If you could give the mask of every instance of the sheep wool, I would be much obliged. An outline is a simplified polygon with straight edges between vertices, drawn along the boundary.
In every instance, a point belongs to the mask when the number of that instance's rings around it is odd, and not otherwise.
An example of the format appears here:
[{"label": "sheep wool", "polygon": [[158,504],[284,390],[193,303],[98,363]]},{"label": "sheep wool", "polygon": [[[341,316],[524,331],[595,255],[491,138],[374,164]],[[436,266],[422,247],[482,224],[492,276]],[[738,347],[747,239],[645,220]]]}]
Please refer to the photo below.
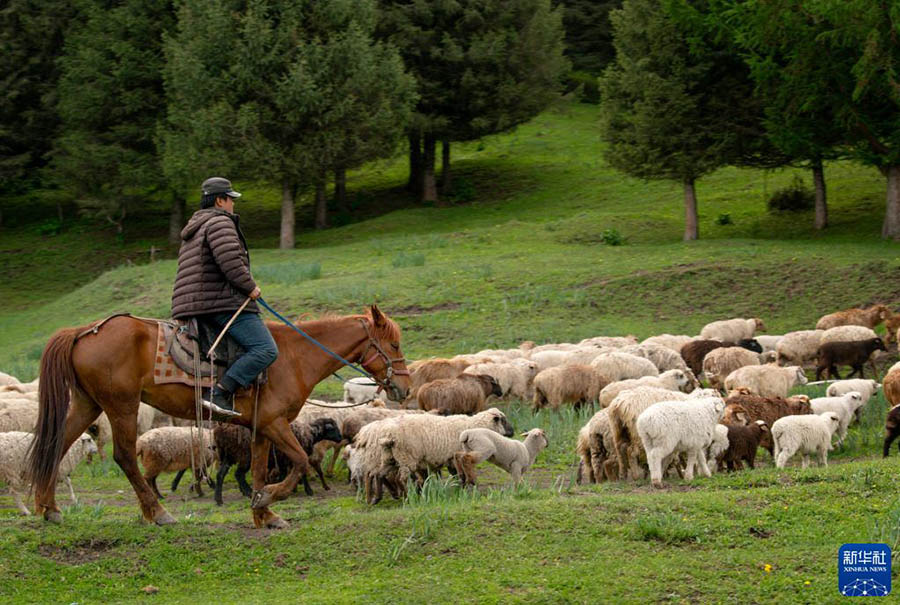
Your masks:
[{"label": "sheep wool", "polygon": [[[203,461],[210,466],[215,460],[214,438],[211,429],[201,429],[202,435],[194,427],[161,427],[148,431],[139,437],[136,444],[136,453],[145,468],[144,478],[151,486],[158,497],[162,497],[156,484],[156,478],[162,472],[175,472],[191,468],[192,448],[195,464],[200,465]],[[204,447],[201,451],[201,441]]]},{"label": "sheep wool", "polygon": [[5,405],[0,410],[0,433],[5,432],[14,431],[33,432],[38,421],[39,408],[35,400],[28,398],[17,398],[4,401]]},{"label": "sheep wool", "polygon": [[649,337],[640,343],[643,344],[657,345],[666,347],[678,353],[680,353],[683,346],[693,340],[693,337],[685,335],[672,335],[668,333]]},{"label": "sheep wool", "polygon": [[484,374],[493,377],[500,387],[503,397],[514,397],[520,399],[526,399],[538,370],[537,362],[521,358],[507,362],[501,363],[486,363],[469,366],[463,373],[470,374]]},{"label": "sheep wool", "polygon": [[820,416],[816,414],[792,416],[786,416],[777,420],[771,428],[771,432],[775,447],[775,460],[777,468],[784,468],[791,457],[798,453],[802,455],[802,467],[807,468],[809,464],[809,455],[817,453],[820,465],[827,466],[827,453],[830,448],[832,436],[839,426],[840,420],[837,414],[833,412],[826,412]]},{"label": "sheep wool", "polygon": [[837,414],[839,418],[839,424],[837,432],[838,436],[838,445],[842,444],[847,432],[850,423],[859,407],[863,406],[863,399],[861,393],[856,391],[852,391],[838,397],[829,397],[815,398],[810,400],[810,405],[813,413],[821,415],[826,412],[833,412]]},{"label": "sheep wool", "polygon": [[590,365],[604,377],[607,382],[638,378],[645,376],[659,376],[659,369],[650,360],[634,355],[617,351],[603,354],[594,359]]},{"label": "sheep wool", "polygon": [[824,332],[823,330],[803,330],[786,333],[776,346],[777,364],[783,366],[791,365],[806,366],[815,365],[817,354]]},{"label": "sheep wool", "polygon": [[[33,433],[21,431],[0,432],[0,479],[6,483],[13,495],[17,507],[22,514],[29,515],[29,511],[22,501],[22,495],[28,483],[26,473],[26,457],[34,437]],[[96,444],[90,436],[83,434],[79,439],[75,440],[60,462],[57,473],[57,481],[66,481],[73,503],[77,503],[77,499],[69,476],[81,460],[88,456],[97,452]]]},{"label": "sheep wool", "polygon": [[462,485],[475,485],[476,481],[475,467],[481,462],[486,460],[510,473],[512,486],[518,484],[521,480],[523,475],[533,464],[538,454],[547,447],[548,441],[544,431],[538,427],[523,434],[524,442],[502,436],[490,429],[475,428],[463,431],[458,439],[462,450],[453,457]]},{"label": "sheep wool", "polygon": [[676,369],[666,371],[658,376],[647,376],[636,379],[619,381],[609,384],[602,389],[599,396],[599,403],[602,408],[606,408],[620,392],[641,386],[653,386],[673,391],[688,392],[695,386],[693,376],[690,370],[684,371]]},{"label": "sheep wool", "polygon": [[766,397],[778,397],[785,398],[792,387],[806,384],[808,381],[802,368],[798,366],[779,367],[774,365],[743,366],[729,374],[725,380],[725,388],[730,391],[739,387],[746,387],[750,392]]},{"label": "sheep wool", "polygon": [[825,330],[822,334],[820,342],[820,346],[830,342],[845,342],[871,340],[878,337],[872,329],[863,326],[853,325],[844,325]]},{"label": "sheep wool", "polygon": [[684,371],[690,371],[684,360],[679,353],[665,346],[650,344],[640,344],[622,348],[620,352],[629,353],[647,359],[653,363],[660,372],[677,369]]},{"label": "sheep wool", "polygon": [[766,329],[761,319],[757,318],[734,318],[732,319],[716,321],[706,324],[700,332],[700,338],[705,339],[718,340],[724,342],[736,343],[741,340],[753,338],[754,334],[758,331],[765,331]]},{"label": "sheep wool", "polygon": [[433,410],[438,410],[444,413],[455,414],[473,414],[483,410],[488,397],[492,395],[501,396],[502,390],[494,378],[489,375],[477,374],[462,374],[455,378],[435,380],[422,386],[419,390],[417,397],[419,408],[426,411]]},{"label": "sheep wool", "polygon": [[702,365],[706,380],[712,388],[722,389],[725,385],[726,377],[735,370],[747,366],[759,366],[758,354],[738,346],[717,348],[711,351],[705,356]]},{"label": "sheep wool", "polygon": [[600,392],[607,383],[603,375],[590,366],[586,365],[569,365],[549,368],[538,373],[535,377],[533,383],[534,394],[532,407],[536,410],[544,407],[559,408],[562,404],[572,403],[576,405],[596,402]]},{"label": "sheep wool", "polygon": [[689,481],[693,479],[695,465],[699,467],[700,473],[708,477],[712,475],[707,464],[706,451],[715,437],[715,427],[724,412],[725,402],[719,397],[709,397],[682,401],[664,401],[652,405],[639,416],[636,423],[637,430],[645,449],[652,483],[656,487],[661,487],[663,469],[668,466],[667,461],[677,454],[683,453],[688,456],[683,477]]}]

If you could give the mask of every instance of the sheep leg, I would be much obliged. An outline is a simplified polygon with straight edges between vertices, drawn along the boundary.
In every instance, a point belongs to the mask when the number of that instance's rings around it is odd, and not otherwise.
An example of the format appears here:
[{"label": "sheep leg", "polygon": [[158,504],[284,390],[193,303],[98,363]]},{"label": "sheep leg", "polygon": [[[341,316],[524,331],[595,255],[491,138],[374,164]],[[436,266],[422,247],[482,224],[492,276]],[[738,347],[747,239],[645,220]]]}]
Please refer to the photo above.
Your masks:
[{"label": "sheep leg", "polygon": [[14,487],[10,486],[10,489],[14,497],[15,503],[18,509],[22,515],[27,516],[31,514],[25,505],[22,498],[22,494],[17,490]]},{"label": "sheep leg", "polygon": [[78,503],[77,497],[74,490],[70,477],[66,475],[65,481],[69,490],[70,496],[72,503],[77,505]]},{"label": "sheep leg", "polygon": [[810,459],[808,454],[804,453],[802,456],[802,467],[803,469],[807,469],[809,465]]},{"label": "sheep leg", "polygon": [[171,492],[175,492],[182,478],[185,473],[186,469],[180,469],[176,474],[173,480],[171,487]]},{"label": "sheep leg", "polygon": [[521,464],[518,462],[514,462],[511,466],[509,470],[511,477],[511,486],[514,487],[518,485],[522,480],[523,470]]},{"label": "sheep leg", "polygon": [[[71,400],[65,423],[65,431],[61,453],[61,458],[71,446],[97,418],[102,411],[99,406],[76,387],[71,390]],[[54,477],[48,484],[46,490],[39,491],[35,489],[35,514],[43,516],[45,520],[58,523],[63,519],[55,500],[56,478]],[[28,510],[23,505],[20,509]]]},{"label": "sheep leg", "polygon": [[307,497],[310,497],[314,495],[314,492],[311,487],[308,480],[307,476],[302,476],[302,481],[304,489],[304,492]]},{"label": "sheep leg", "polygon": [[215,503],[220,506],[223,505],[222,489],[225,477],[229,470],[231,465],[220,463],[215,482],[214,493]]},{"label": "sheep leg", "polygon": [[[885,429],[885,437],[883,447],[883,457],[888,457],[889,453],[890,447],[895,439],[900,435],[900,432],[895,432]],[[900,444],[897,445],[900,447]]]},{"label": "sheep leg", "polygon": [[820,466],[824,466],[827,467],[827,447],[821,447],[818,451],[819,462]]},{"label": "sheep leg", "polygon": [[312,463],[313,468],[315,469],[320,480],[322,484],[324,490],[328,491],[331,489],[326,482],[323,471],[321,467],[320,462],[317,460]]},{"label": "sheep leg", "polygon": [[835,364],[832,364],[829,369],[829,373],[830,373],[832,378],[839,380],[841,379],[836,366]]},{"label": "sheep leg", "polygon": [[618,479],[618,463],[616,460],[608,459],[603,465],[603,469],[605,476],[608,481],[614,481]]},{"label": "sheep leg", "polygon": [[682,478],[685,480],[690,481],[693,479],[694,473],[694,469],[697,464],[697,455],[696,451],[692,449],[687,454],[687,461],[685,465],[684,473]]},{"label": "sheep leg", "polygon": [[695,453],[701,474],[706,477],[711,477],[711,473],[706,457],[702,451],[698,452],[700,453]]},{"label": "sheep leg", "polygon": [[194,487],[198,497],[203,497],[202,484],[202,468],[198,468],[194,470]]},{"label": "sheep leg", "polygon": [[663,457],[661,452],[655,448],[651,448],[647,453],[647,459],[650,472],[651,480],[653,487],[662,488],[662,465]]}]

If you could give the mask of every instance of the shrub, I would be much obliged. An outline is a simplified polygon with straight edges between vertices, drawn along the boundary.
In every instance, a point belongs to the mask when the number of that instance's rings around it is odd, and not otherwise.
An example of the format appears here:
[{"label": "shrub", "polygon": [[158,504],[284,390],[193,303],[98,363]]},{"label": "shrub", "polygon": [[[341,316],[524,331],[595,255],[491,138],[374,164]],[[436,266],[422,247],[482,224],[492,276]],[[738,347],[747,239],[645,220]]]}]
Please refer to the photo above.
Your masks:
[{"label": "shrub", "polygon": [[768,210],[773,213],[786,212],[797,212],[809,210],[813,208],[815,199],[814,192],[804,185],[801,178],[795,175],[794,179],[791,185],[775,192],[767,203]]},{"label": "shrub", "polygon": [[600,102],[600,91],[597,77],[587,72],[581,71],[573,71],[568,74],[566,78],[565,93],[576,92],[579,100],[584,103],[597,104]]},{"label": "shrub", "polygon": [[729,213],[720,213],[714,222],[718,225],[732,225],[733,221]]},{"label": "shrub", "polygon": [[625,238],[614,228],[604,230],[601,234],[600,241],[606,245],[615,246],[623,245],[625,242]]},{"label": "shrub", "polygon": [[462,178],[457,178],[452,181],[451,187],[451,191],[448,196],[451,201],[455,203],[465,203],[470,202],[475,199],[475,188],[469,180]]}]

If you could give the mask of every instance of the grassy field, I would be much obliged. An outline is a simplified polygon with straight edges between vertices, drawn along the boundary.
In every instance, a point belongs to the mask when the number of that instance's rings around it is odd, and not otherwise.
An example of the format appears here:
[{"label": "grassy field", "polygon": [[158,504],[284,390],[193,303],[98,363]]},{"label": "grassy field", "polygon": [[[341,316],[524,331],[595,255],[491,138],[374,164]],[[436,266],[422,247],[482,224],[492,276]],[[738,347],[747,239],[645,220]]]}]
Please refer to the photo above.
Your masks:
[{"label": "grassy field", "polygon": [[[451,485],[432,484],[420,499],[368,508],[345,487],[340,470],[332,492],[275,505],[293,527],[276,533],[251,529],[249,509],[231,482],[226,507],[218,508],[206,497],[169,496],[165,504],[180,524],[162,529],[141,525],[128,482],[111,461],[80,468],[74,480],[82,499],[59,528],[16,516],[11,497],[0,495],[0,599],[16,602],[182,602],[208,595],[221,601],[392,602],[569,602],[837,602],[835,559],[844,542],[883,541],[900,548],[897,458],[879,458],[885,405],[880,396],[826,469],[776,471],[766,457],[758,470],[680,483],[656,493],[646,483],[575,486],[574,438],[588,412],[535,416],[516,403],[508,410],[518,430],[547,427],[552,441],[524,489],[503,490],[503,474],[487,470],[485,486],[474,496]],[[615,173],[602,161],[595,107],[564,103],[511,134],[453,148],[458,197],[446,207],[413,207],[401,188],[405,176],[402,161],[379,163],[349,176],[358,222],[321,232],[303,231],[293,252],[271,249],[277,242],[278,195],[253,183],[236,183],[247,199],[238,208],[249,233],[254,272],[269,303],[291,316],[357,312],[375,301],[402,325],[404,350],[410,359],[516,345],[521,341],[564,342],[601,334],[695,333],[709,320],[738,315],[762,317],[773,333],[812,327],[819,316],[836,308],[900,299],[900,247],[879,239],[885,183],[877,171],[842,161],[826,166],[832,225],[825,233],[813,232],[811,213],[772,215],[765,211],[765,198],[803,172],[724,169],[699,182],[701,241],[682,244],[681,187],[665,182],[643,183]],[[0,370],[33,379],[43,345],[56,327],[88,323],[115,311],[167,317],[175,264],[164,242],[165,212],[152,203],[129,227],[123,243],[86,220],[73,221],[57,235],[48,235],[47,215],[22,199],[20,216],[0,230]],[[333,398],[340,384],[328,380],[315,394]],[[619,247],[603,243],[613,229],[626,240]],[[162,259],[149,264],[149,246],[163,247]]]}]

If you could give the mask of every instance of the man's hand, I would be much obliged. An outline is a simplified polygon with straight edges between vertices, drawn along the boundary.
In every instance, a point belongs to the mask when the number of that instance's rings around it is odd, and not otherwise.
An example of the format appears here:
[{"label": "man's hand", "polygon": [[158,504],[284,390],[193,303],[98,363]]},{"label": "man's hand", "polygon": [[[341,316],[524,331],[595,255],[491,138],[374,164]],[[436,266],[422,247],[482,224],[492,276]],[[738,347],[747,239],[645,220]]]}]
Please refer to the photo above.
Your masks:
[{"label": "man's hand", "polygon": [[259,287],[258,286],[254,288],[254,289],[249,295],[249,296],[252,300],[256,300],[257,299],[261,296],[261,292]]}]

